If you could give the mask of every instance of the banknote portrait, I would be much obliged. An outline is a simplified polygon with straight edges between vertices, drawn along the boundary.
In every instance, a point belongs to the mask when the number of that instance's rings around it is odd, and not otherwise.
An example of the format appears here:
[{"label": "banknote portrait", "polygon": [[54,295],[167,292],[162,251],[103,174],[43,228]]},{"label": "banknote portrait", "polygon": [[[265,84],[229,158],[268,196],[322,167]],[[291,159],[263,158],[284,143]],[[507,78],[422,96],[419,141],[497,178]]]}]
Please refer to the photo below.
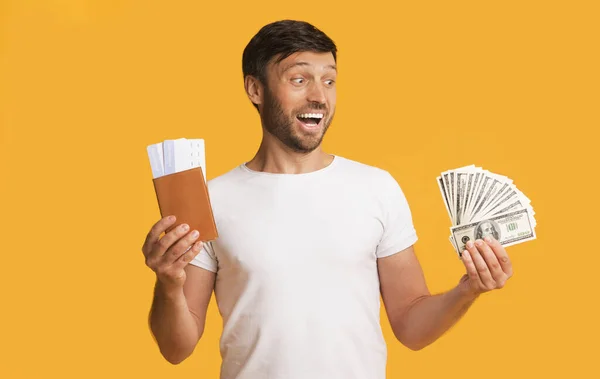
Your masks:
[{"label": "banknote portrait", "polygon": [[499,225],[495,221],[491,220],[483,220],[476,226],[475,231],[475,239],[482,239],[486,237],[486,236],[490,236],[497,240],[500,240],[501,234]]}]

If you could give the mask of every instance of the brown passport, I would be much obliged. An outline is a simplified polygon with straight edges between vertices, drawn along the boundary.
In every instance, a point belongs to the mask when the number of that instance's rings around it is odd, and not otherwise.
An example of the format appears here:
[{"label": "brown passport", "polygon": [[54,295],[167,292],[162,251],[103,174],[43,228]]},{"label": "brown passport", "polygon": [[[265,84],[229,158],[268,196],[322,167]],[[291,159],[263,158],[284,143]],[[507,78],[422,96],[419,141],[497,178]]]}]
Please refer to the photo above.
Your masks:
[{"label": "brown passport", "polygon": [[154,186],[161,215],[163,217],[170,215],[176,215],[176,222],[165,231],[167,233],[177,226],[185,223],[190,226],[189,231],[196,230],[200,231],[198,240],[205,242],[217,239],[218,235],[207,186],[201,166],[195,168],[189,169],[158,177],[153,179]]}]

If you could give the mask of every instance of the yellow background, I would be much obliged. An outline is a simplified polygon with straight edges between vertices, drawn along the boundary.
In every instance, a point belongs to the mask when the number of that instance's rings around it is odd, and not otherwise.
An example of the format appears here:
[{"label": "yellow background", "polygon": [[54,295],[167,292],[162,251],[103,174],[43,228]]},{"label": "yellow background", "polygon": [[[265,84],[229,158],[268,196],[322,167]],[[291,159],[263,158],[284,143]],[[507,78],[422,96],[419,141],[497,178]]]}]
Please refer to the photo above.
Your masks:
[{"label": "yellow background", "polygon": [[0,3],[0,80],[1,244],[0,378],[84,377],[89,378],[217,378],[220,362],[218,342],[222,324],[212,298],[206,332],[192,357],[178,366],[169,365],[159,354],[146,324],[155,276],[144,264],[140,248],[147,231],[159,217],[145,146],[170,138],[204,138],[207,142],[207,173],[210,180],[253,156],[261,137],[258,117],[243,91],[240,54],[252,35],[265,23],[284,18],[307,19],[330,35],[339,46],[338,110],[324,144],[325,150],[389,170],[401,184],[409,200],[420,239],[416,247],[432,292],[452,288],[464,271],[448,241],[450,223],[434,178],[442,171],[471,164],[508,176],[532,201],[538,223],[538,240],[508,248],[516,272],[506,288],[483,296],[454,328],[430,347],[412,353],[394,340],[382,308],[382,321],[389,348],[388,378],[597,377],[598,340],[598,211],[599,44],[598,11],[592,1],[416,2],[266,2],[11,0]]}]

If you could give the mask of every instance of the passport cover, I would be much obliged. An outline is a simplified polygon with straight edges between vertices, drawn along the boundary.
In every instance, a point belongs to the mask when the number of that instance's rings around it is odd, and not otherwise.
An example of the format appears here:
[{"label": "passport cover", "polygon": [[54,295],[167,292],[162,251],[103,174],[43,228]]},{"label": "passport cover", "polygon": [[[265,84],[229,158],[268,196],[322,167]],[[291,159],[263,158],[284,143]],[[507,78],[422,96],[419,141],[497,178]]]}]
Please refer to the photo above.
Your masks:
[{"label": "passport cover", "polygon": [[197,240],[204,242],[214,240],[218,238],[218,233],[211,204],[206,181],[201,167],[193,168],[161,176],[153,179],[154,186],[161,215],[163,217],[170,215],[176,215],[176,222],[165,231],[166,234],[180,224],[187,223],[190,227],[189,231],[198,230],[200,235]]}]

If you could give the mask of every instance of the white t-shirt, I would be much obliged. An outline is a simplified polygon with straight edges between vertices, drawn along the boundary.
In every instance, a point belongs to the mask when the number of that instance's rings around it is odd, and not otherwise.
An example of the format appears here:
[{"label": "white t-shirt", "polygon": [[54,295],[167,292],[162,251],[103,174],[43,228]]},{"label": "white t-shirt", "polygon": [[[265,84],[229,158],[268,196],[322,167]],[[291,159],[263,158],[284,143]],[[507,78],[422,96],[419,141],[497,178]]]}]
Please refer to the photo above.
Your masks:
[{"label": "white t-shirt", "polygon": [[387,349],[380,325],[380,298],[377,259],[396,253],[414,244],[417,238],[408,204],[399,184],[387,171],[335,155],[332,163],[323,169],[303,174],[278,174],[253,171],[243,164],[208,182],[209,193],[219,234],[219,239],[208,243],[191,263],[216,273],[215,296],[224,323],[220,344],[222,360],[220,379],[385,379]]}]

